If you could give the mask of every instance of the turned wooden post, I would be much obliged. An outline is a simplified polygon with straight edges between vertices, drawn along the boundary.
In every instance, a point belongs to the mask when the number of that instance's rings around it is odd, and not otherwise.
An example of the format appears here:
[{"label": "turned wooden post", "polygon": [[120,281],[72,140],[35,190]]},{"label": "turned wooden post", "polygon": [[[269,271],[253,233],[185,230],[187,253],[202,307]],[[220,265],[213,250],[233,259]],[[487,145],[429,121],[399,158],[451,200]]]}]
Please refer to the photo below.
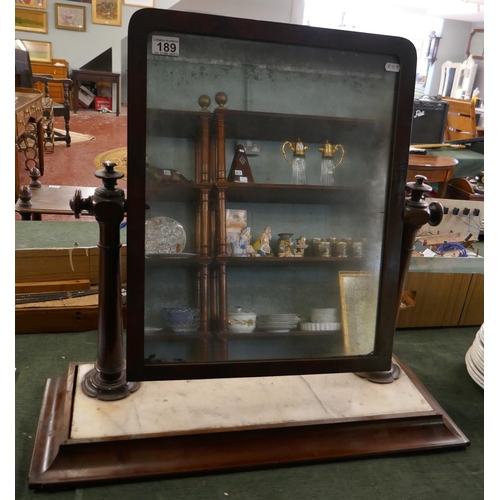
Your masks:
[{"label": "turned wooden post", "polygon": [[[416,235],[418,231],[424,224],[428,223],[432,226],[436,226],[440,224],[443,216],[443,208],[441,204],[437,202],[426,203],[423,195],[433,189],[423,182],[428,179],[421,175],[416,175],[416,181],[407,183],[406,187],[411,190],[410,196],[406,198],[403,213],[403,229],[401,255],[399,273],[397,302],[396,306],[399,312],[406,275],[410,265]],[[397,364],[393,362],[389,371],[360,372],[356,374],[372,382],[384,384],[393,382],[399,378],[401,369]]]},{"label": "turned wooden post", "polygon": [[423,182],[428,179],[422,175],[415,175],[416,181],[407,183],[407,188],[411,190],[410,197],[406,198],[403,214],[403,220],[404,224],[403,229],[401,257],[400,262],[399,279],[398,298],[397,307],[399,311],[406,275],[409,268],[417,232],[423,225],[428,223],[432,226],[436,226],[441,223],[443,215],[443,208],[441,204],[437,202],[427,203],[424,198],[424,193],[432,191],[431,187]]},{"label": "turned wooden post", "polygon": [[94,216],[99,224],[99,260],[98,321],[98,352],[96,364],[85,376],[82,382],[82,390],[87,396],[109,401],[122,399],[139,388],[140,384],[126,381],[126,376],[123,343],[123,327],[121,281],[121,254],[120,225],[125,212],[125,204],[124,191],[116,187],[116,181],[125,174],[114,170],[116,162],[103,162],[104,169],[96,172],[95,176],[102,179],[102,186],[96,189],[94,194],[83,200],[79,189],[69,203],[77,219],[84,209]]}]

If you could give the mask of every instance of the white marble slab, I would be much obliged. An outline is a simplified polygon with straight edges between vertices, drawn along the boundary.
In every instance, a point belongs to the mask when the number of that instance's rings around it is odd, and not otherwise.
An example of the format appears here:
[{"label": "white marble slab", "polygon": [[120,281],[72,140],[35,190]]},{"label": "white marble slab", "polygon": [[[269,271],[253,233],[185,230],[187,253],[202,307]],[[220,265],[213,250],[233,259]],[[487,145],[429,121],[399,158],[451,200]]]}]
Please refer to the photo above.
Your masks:
[{"label": "white marble slab", "polygon": [[81,381],[85,373],[92,368],[91,364],[78,365],[78,375],[70,437],[74,439],[99,439],[124,436],[210,432],[215,432],[228,428],[246,428],[291,425],[307,422],[320,423],[355,418],[368,418],[379,415],[396,415],[410,413],[429,412],[433,409],[403,371],[399,379],[391,384],[375,384],[352,373],[297,376],[143,382],[138,390],[123,400],[107,402],[88,397],[81,391]]}]

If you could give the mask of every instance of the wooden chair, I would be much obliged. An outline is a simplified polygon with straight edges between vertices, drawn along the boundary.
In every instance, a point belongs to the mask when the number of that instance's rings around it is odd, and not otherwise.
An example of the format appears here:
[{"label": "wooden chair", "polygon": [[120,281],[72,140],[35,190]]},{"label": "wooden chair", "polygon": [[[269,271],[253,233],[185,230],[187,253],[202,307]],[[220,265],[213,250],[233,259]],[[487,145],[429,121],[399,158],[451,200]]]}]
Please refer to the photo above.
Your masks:
[{"label": "wooden chair", "polygon": [[[29,52],[17,49],[15,49],[15,59],[16,85],[26,88],[34,88],[36,82],[43,82],[45,97],[44,101],[45,129],[45,148],[48,149],[54,146],[54,141],[65,141],[68,148],[71,144],[70,125],[70,90],[73,84],[72,79],[60,78],[55,78],[51,75],[33,74],[30,59]],[[49,93],[49,83],[61,83],[63,87],[64,100],[62,104],[51,99]],[[65,126],[65,132],[54,131],[53,117],[60,116],[64,118]]]},{"label": "wooden chair", "polygon": [[444,97],[442,101],[447,101],[449,105],[445,127],[444,136],[444,141],[451,141],[473,139],[477,138],[475,103],[471,100],[467,100]]}]

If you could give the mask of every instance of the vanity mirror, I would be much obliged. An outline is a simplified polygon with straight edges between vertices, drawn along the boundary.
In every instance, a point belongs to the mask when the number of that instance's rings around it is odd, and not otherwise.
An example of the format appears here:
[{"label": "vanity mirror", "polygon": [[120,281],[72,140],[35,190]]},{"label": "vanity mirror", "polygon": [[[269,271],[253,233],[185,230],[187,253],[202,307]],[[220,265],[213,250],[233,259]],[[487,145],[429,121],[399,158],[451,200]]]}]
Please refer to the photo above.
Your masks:
[{"label": "vanity mirror", "polygon": [[484,29],[474,29],[470,35],[469,42],[467,47],[467,51],[466,53],[467,57],[471,56],[476,59],[484,59]]},{"label": "vanity mirror", "polygon": [[[390,368],[393,336],[398,305],[398,286],[406,170],[415,76],[415,50],[412,42],[399,38],[169,11],[144,9],[134,14],[129,27],[129,71],[136,76],[130,83],[128,166],[128,240],[127,376],[129,380],[152,380],[258,376],[384,370]],[[302,331],[300,322],[308,322],[313,308],[340,308],[343,278],[348,273],[362,273],[370,277],[370,296],[362,286],[345,306],[367,300],[371,307],[345,312],[350,324],[335,323],[335,328]],[[235,256],[227,239],[226,210],[245,211],[253,245],[264,228],[271,228],[269,255]],[[174,252],[167,233],[162,235],[165,250],[150,258],[147,225],[159,219],[175,219],[185,232],[184,248]],[[253,183],[227,181],[237,143],[259,142],[261,150],[251,157]],[[307,184],[293,182],[291,167],[281,157],[282,144],[290,140],[307,145]],[[194,331],[179,333],[165,327],[164,308],[187,308],[199,310],[199,323]],[[321,149],[326,142],[342,145],[342,162],[335,170],[335,185],[321,183]],[[229,331],[229,312],[239,308],[257,313],[257,327],[248,335]],[[303,236],[309,248],[299,260],[292,252],[281,255],[276,245],[280,233]],[[346,245],[345,255],[312,253],[313,238],[336,239]],[[299,318],[290,327],[277,320],[274,328],[261,329],[259,317],[278,319],[285,315]],[[173,169],[192,182],[172,183],[166,173]],[[355,253],[354,244],[363,245],[363,254]]]},{"label": "vanity mirror", "polygon": [[[414,44],[402,38],[154,9],[139,9],[130,19],[128,41],[128,94],[127,195],[115,185],[120,175],[109,161],[96,174],[104,185],[84,200],[79,189],[70,202],[76,216],[91,209],[99,223],[100,294],[97,363],[72,363],[65,374],[46,383],[28,482],[33,488],[211,472],[266,466],[468,445],[468,441],[404,363],[393,357],[393,339],[400,300],[417,230],[423,224],[439,225],[443,208],[422,198],[430,189],[422,175],[406,185],[416,61]],[[309,146],[307,184],[293,184],[290,165],[282,159],[282,144],[291,140]],[[122,352],[119,226],[127,212],[127,313],[126,357]],[[237,144],[253,144],[251,161],[253,182],[244,182],[234,165],[236,180],[227,180]],[[342,146],[342,163],[336,161],[334,185],[321,183],[321,160],[327,143]],[[251,246],[256,251],[243,255],[229,251]]]}]

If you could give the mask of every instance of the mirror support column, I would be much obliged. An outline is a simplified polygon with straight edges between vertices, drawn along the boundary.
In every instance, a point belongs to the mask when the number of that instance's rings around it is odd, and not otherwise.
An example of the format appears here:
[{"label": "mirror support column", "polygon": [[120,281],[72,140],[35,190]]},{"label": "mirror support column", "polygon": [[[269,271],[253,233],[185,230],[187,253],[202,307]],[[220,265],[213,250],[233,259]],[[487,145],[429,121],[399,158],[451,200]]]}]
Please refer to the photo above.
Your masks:
[{"label": "mirror support column", "polygon": [[123,325],[121,279],[121,254],[120,227],[125,211],[125,202],[124,191],[116,187],[117,180],[123,177],[124,173],[113,170],[117,163],[111,162],[103,162],[104,169],[96,172],[95,176],[102,179],[102,186],[96,189],[95,194],[83,200],[81,196],[81,191],[77,190],[74,197],[69,203],[78,219],[81,211],[86,210],[95,217],[99,225],[99,287],[98,296],[99,300],[98,323],[98,352],[96,364],[85,376],[82,382],[82,390],[87,396],[107,401],[123,399],[139,388],[140,383],[126,381],[126,375],[123,342]]}]

